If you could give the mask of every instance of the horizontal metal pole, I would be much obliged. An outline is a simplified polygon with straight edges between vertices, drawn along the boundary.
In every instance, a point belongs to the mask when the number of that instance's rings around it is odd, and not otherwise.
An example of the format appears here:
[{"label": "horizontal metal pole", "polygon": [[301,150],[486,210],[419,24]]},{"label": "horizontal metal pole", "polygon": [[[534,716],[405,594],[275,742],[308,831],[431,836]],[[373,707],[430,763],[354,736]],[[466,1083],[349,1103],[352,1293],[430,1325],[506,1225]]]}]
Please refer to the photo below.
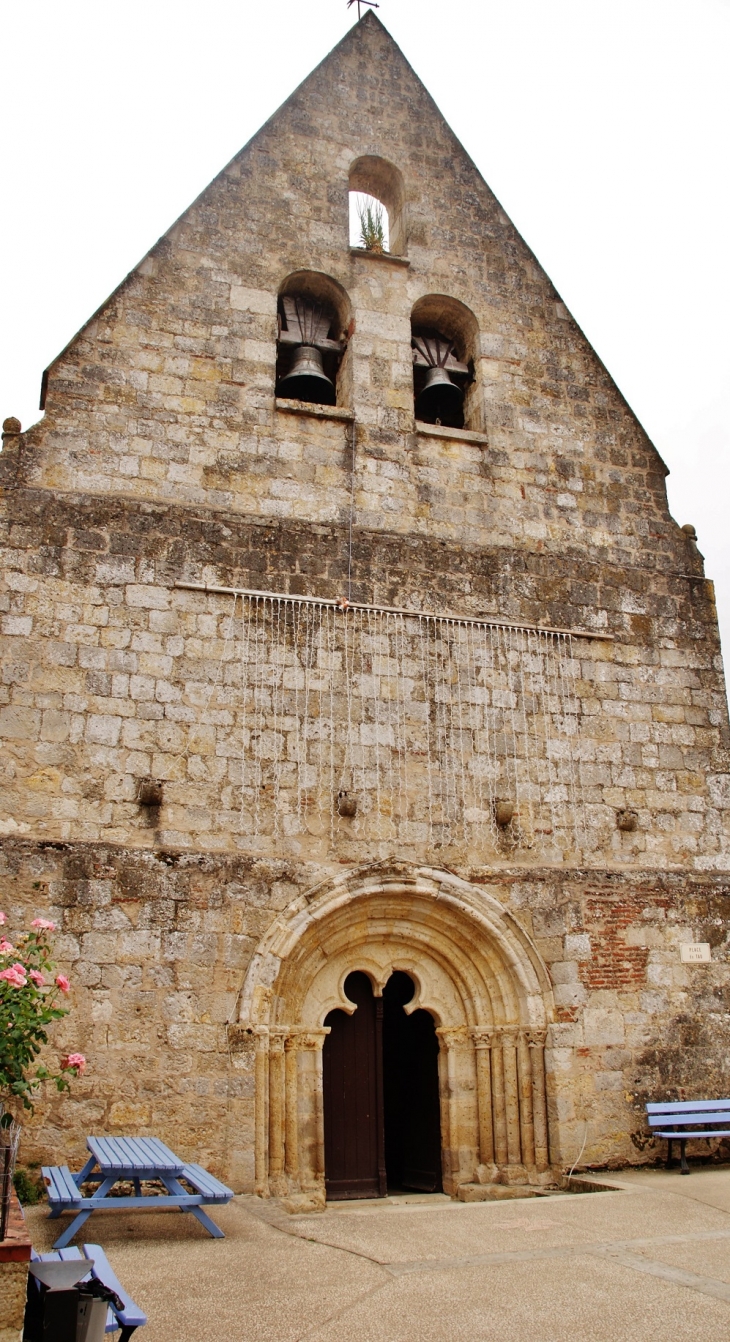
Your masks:
[{"label": "horizontal metal pole", "polygon": [[344,612],[351,610],[398,615],[430,621],[462,625],[511,629],[530,633],[568,635],[575,637],[605,641],[615,641],[615,636],[609,633],[568,628],[530,625],[485,617],[468,617],[449,614],[434,614],[413,609],[368,605],[364,603],[292,594],[271,592],[178,581],[173,584],[176,589],[219,595],[232,595],[267,600],[273,600],[331,608]]}]

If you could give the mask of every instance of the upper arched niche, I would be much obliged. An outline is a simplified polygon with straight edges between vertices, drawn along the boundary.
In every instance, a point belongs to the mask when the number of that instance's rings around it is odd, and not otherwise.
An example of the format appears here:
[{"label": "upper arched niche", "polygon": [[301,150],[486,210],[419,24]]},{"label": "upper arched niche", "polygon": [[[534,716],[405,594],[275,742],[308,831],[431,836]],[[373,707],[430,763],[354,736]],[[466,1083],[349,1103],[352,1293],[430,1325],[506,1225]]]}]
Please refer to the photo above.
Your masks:
[{"label": "upper arched niche", "polygon": [[349,190],[367,195],[382,203],[388,215],[389,235],[389,249],[391,253],[402,256],[406,254],[405,189],[402,174],[394,164],[384,158],[366,154],[356,159],[351,166],[349,174]]},{"label": "upper arched niche", "polygon": [[278,329],[276,375],[276,396],[313,403],[334,405],[347,403],[347,385],[346,360],[347,334],[351,318],[351,306],[346,292],[338,282],[321,272],[301,270],[288,275],[278,290]]},{"label": "upper arched niche", "polygon": [[428,294],[420,298],[413,307],[411,318],[412,345],[414,366],[414,400],[416,419],[458,428],[479,428],[474,372],[479,332],[476,318],[470,309],[458,299],[442,294]]}]

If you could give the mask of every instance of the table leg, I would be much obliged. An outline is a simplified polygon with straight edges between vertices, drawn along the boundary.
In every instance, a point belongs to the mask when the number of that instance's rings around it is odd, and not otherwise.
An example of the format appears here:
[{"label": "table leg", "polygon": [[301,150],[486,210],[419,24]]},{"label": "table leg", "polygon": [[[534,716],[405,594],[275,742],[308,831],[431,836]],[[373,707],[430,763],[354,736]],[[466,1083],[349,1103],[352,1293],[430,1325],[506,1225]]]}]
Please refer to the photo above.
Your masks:
[{"label": "table leg", "polygon": [[77,1186],[80,1187],[91,1172],[96,1163],[96,1156],[90,1156],[82,1170],[77,1174],[73,1174],[72,1176]]},{"label": "table leg", "polygon": [[53,1245],[54,1250],[59,1250],[65,1248],[77,1232],[85,1223],[88,1218],[91,1214],[91,1209],[80,1212],[58,1238]]},{"label": "table leg", "polygon": [[[62,1249],[66,1247],[79,1229],[83,1226],[100,1199],[104,1197],[117,1181],[117,1175],[105,1179],[92,1199],[88,1200],[94,1204],[85,1209],[80,1210],[72,1222],[55,1242],[53,1246],[54,1249]],[[51,1218],[59,1213],[51,1212]]]},{"label": "table leg", "polygon": [[[179,1209],[185,1213],[192,1213],[195,1217],[213,1238],[225,1238],[224,1233],[207,1215],[200,1206],[184,1206]],[[185,1195],[186,1191],[176,1178],[168,1176],[161,1176],[163,1182],[169,1193]]]},{"label": "table leg", "polygon": [[209,1233],[213,1238],[225,1238],[224,1233],[212,1220],[200,1206],[182,1207],[181,1211],[191,1213]]}]

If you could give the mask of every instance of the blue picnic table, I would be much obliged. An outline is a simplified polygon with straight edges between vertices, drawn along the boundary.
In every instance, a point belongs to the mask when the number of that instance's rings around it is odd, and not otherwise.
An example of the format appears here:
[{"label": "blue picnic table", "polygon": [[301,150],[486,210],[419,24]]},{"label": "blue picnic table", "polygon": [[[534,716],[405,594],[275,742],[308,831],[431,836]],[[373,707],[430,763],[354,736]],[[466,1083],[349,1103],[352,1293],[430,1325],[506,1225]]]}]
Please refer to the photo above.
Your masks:
[{"label": "blue picnic table", "polygon": [[[91,1154],[82,1170],[75,1174],[66,1166],[43,1166],[42,1172],[51,1209],[48,1217],[55,1219],[63,1212],[77,1211],[77,1215],[55,1242],[54,1249],[64,1249],[94,1210],[101,1208],[119,1210],[159,1210],[165,1207],[173,1207],[192,1214],[214,1238],[221,1238],[225,1235],[203,1210],[203,1206],[227,1203],[234,1196],[233,1192],[200,1165],[184,1162],[158,1138],[104,1137],[88,1137],[87,1146]],[[117,1181],[131,1181],[135,1189],[135,1196],[109,1196]],[[142,1194],[142,1181],[160,1181],[167,1190],[167,1195]],[[84,1196],[80,1187],[86,1182],[99,1184],[94,1192]]]}]

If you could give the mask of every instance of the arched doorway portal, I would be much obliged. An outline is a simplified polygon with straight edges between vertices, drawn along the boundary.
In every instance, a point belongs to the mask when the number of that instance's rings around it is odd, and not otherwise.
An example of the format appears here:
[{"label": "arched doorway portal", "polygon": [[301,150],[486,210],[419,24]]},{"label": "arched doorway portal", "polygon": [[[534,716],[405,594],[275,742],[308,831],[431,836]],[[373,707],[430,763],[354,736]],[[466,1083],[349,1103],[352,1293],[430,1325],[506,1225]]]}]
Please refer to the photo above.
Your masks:
[{"label": "arched doorway portal", "polygon": [[338,1007],[324,1018],[327,1033],[323,1046],[324,1161],[327,1198],[340,1199],[381,1196],[398,1189],[434,1192],[441,1190],[441,1137],[438,1065],[439,1045],[433,1017],[422,1008],[407,1015],[403,1008],[413,1000],[417,988],[411,976],[395,970],[377,999],[367,974],[355,970],[344,980],[344,993],[355,1009],[351,1016]]},{"label": "arched doorway portal", "polygon": [[[393,1049],[401,1049],[421,1031],[423,1048],[430,1031],[431,1064],[408,1084],[426,1087],[432,1114],[436,1107],[433,1060],[437,1071],[441,1179],[447,1193],[474,1179],[542,1183],[550,1179],[545,1060],[546,1028],[554,1016],[549,974],[527,932],[494,896],[446,871],[387,862],[331,879],[292,902],[268,932],[252,961],[242,992],[238,1030],[255,1045],[255,1186],[258,1192],[324,1194],[326,1129],[323,1052],[326,1040],[341,1031],[341,1049],[348,1047],[344,1019],[360,1015],[365,997],[358,1004],[345,989],[350,975],[357,974],[369,983],[371,1017],[394,1012]],[[393,1182],[436,1173],[436,1161],[426,1154],[437,1125],[432,1124],[421,1148],[400,1108],[398,1087],[389,1088],[390,1063],[381,1058],[382,1094],[378,1103],[383,1117],[383,1163],[391,1163]],[[415,985],[410,1000],[405,1000],[406,980]],[[387,1158],[385,1146],[386,1113],[390,1135]]]}]

